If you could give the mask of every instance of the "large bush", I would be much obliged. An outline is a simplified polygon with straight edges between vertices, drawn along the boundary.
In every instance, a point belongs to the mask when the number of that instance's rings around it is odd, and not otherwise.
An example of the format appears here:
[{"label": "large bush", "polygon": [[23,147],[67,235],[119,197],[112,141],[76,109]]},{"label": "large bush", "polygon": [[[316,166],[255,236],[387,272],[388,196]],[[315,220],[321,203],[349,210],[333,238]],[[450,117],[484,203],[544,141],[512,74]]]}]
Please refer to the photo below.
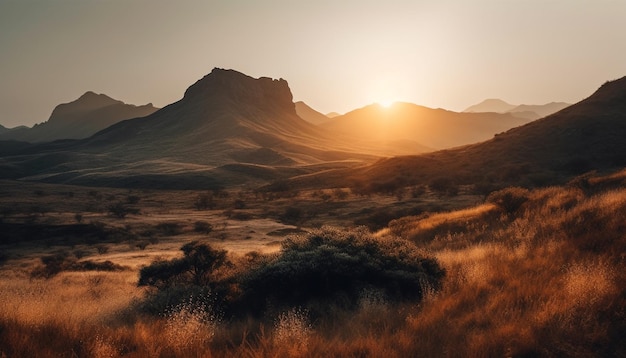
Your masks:
[{"label": "large bush", "polygon": [[224,250],[217,250],[205,244],[191,243],[181,247],[185,256],[168,261],[158,261],[140,270],[139,285],[147,285],[155,288],[145,304],[149,311],[158,312],[168,307],[178,304],[190,296],[211,295],[214,305],[229,316],[261,315],[269,309],[304,307],[319,316],[329,312],[332,306],[348,309],[356,308],[364,294],[374,291],[379,292],[389,301],[421,300],[426,290],[438,290],[444,271],[434,259],[421,256],[414,245],[406,240],[375,237],[364,228],[346,231],[332,228],[323,228],[307,235],[285,239],[280,252],[272,255],[253,255],[230,262]]},{"label": "large bush", "polygon": [[364,228],[347,231],[331,228],[324,228],[301,237],[288,239],[283,242],[280,254],[244,275],[241,284],[244,305],[258,311],[263,311],[266,307],[321,306],[332,304],[346,308],[355,307],[365,291],[374,290],[382,292],[389,301],[413,299],[420,300],[426,289],[438,289],[445,272],[434,259],[422,257],[418,252],[417,248],[407,241],[398,239],[383,239],[375,237]]},{"label": "large bush", "polygon": [[529,198],[530,193],[527,189],[518,187],[510,187],[500,190],[496,191],[490,194],[487,198],[487,202],[493,203],[499,207],[508,214],[514,214]]}]

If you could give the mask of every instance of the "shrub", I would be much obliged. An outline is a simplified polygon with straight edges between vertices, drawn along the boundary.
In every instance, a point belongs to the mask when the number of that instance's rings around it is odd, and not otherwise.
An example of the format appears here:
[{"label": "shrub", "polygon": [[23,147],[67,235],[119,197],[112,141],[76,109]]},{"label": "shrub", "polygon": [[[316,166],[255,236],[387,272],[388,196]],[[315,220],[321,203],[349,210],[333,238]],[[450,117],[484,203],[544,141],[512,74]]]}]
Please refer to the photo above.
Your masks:
[{"label": "shrub", "polygon": [[200,233],[208,234],[213,230],[213,226],[209,223],[205,221],[196,221],[194,224],[194,231]]},{"label": "shrub", "polygon": [[[346,308],[355,308],[363,291],[372,289],[381,291],[391,300],[421,299],[426,289],[438,289],[445,272],[434,259],[421,257],[417,252],[417,248],[408,241],[388,238],[384,239],[376,238],[363,228],[346,231],[326,227],[302,237],[286,239],[283,243],[281,253],[273,259],[248,272],[243,278],[241,284],[244,294],[243,301],[246,306],[258,313],[263,311],[265,303],[275,307],[294,307],[303,306],[315,311],[315,307],[326,307],[336,305]],[[324,314],[318,310],[316,314]]]},{"label": "shrub", "polygon": [[454,196],[458,195],[458,186],[454,184],[454,183],[450,178],[444,177],[433,179],[429,184],[430,189],[436,192],[440,195],[445,195]]},{"label": "shrub", "polygon": [[121,202],[117,202],[119,203],[113,204],[108,206],[108,212],[113,216],[117,218],[123,219],[124,218],[129,214],[137,214],[139,213],[139,209],[133,208],[127,206],[123,203]]},{"label": "shrub", "polygon": [[110,261],[101,262],[101,263],[88,260],[84,261],[77,261],[76,257],[72,257],[66,252],[62,252],[56,254],[44,256],[40,258],[42,265],[36,268],[31,272],[31,276],[37,278],[50,278],[58,274],[63,271],[121,271],[126,268]]},{"label": "shrub", "polygon": [[198,194],[194,202],[194,208],[197,210],[209,210],[214,208],[215,206],[215,202],[214,202],[212,193],[201,193],[203,194]]},{"label": "shrub", "polygon": [[299,223],[301,220],[303,216],[303,212],[300,208],[296,207],[287,207],[282,215],[281,214],[280,220],[285,223],[287,224],[291,224],[295,225]]},{"label": "shrub", "polygon": [[156,229],[162,233],[164,235],[168,236],[172,236],[180,234],[182,230],[182,228],[180,224],[172,222],[164,222],[156,225]]},{"label": "shrub", "polygon": [[127,198],[127,202],[130,204],[137,204],[142,199],[139,196],[135,195],[128,195]]},{"label": "shrub", "polygon": [[510,187],[491,193],[487,198],[487,202],[493,203],[499,207],[508,214],[514,214],[529,198],[529,192],[527,189],[518,187]]}]

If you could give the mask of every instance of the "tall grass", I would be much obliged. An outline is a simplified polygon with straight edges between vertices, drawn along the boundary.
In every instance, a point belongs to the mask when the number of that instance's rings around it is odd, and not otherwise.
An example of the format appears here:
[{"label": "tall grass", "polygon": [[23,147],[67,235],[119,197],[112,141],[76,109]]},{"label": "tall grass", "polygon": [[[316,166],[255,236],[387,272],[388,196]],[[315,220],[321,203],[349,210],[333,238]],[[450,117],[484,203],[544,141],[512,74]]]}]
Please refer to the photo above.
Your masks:
[{"label": "tall grass", "polygon": [[377,237],[397,236],[414,241],[420,249],[435,257],[448,272],[439,291],[428,291],[420,302],[391,303],[377,291],[362,291],[357,309],[347,311],[333,306],[324,318],[311,318],[307,311],[295,309],[269,312],[265,318],[223,321],[206,305],[198,305],[192,301],[173,307],[160,317],[145,316],[133,307],[144,292],[136,287],[137,275],[127,272],[93,273],[63,272],[48,280],[35,279],[5,267],[0,280],[0,356],[15,357],[227,357],[337,356],[360,357],[470,356],[475,357],[505,356],[509,357],[538,356],[615,357],[626,356],[626,255],[626,189],[621,178],[590,181],[590,189],[576,186],[553,187],[527,192],[527,199],[512,213],[490,204],[458,212],[430,214],[402,219],[379,233]]}]

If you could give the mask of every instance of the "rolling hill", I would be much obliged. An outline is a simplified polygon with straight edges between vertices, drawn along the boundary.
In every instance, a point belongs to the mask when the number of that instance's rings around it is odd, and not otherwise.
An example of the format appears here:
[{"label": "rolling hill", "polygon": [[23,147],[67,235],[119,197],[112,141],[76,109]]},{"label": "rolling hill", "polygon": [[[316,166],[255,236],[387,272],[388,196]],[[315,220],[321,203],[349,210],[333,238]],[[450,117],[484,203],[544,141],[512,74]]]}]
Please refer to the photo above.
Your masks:
[{"label": "rolling hill", "polygon": [[53,111],[48,121],[36,125],[31,128],[21,127],[0,132],[0,140],[14,140],[34,143],[43,142],[48,142],[61,139],[79,139],[86,138],[107,127],[123,120],[146,116],[158,110],[150,104],[139,106],[131,105],[111,98],[103,94],[97,94],[93,92],[87,92],[76,100],[68,103],[58,105]]}]

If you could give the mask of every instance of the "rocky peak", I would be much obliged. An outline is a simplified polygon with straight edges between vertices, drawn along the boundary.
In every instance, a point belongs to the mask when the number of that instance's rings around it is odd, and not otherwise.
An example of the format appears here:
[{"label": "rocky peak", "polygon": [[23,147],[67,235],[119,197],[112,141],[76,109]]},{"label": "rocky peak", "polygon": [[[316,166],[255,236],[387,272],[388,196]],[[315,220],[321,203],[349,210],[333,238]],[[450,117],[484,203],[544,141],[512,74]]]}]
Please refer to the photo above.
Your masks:
[{"label": "rocky peak", "polygon": [[274,107],[287,108],[295,112],[292,94],[286,80],[263,77],[256,79],[234,70],[214,68],[211,73],[205,76],[189,87],[185,93],[183,101],[204,101],[210,99],[218,100],[222,102],[227,101],[237,104],[243,104],[252,105],[262,108],[270,108]]}]

